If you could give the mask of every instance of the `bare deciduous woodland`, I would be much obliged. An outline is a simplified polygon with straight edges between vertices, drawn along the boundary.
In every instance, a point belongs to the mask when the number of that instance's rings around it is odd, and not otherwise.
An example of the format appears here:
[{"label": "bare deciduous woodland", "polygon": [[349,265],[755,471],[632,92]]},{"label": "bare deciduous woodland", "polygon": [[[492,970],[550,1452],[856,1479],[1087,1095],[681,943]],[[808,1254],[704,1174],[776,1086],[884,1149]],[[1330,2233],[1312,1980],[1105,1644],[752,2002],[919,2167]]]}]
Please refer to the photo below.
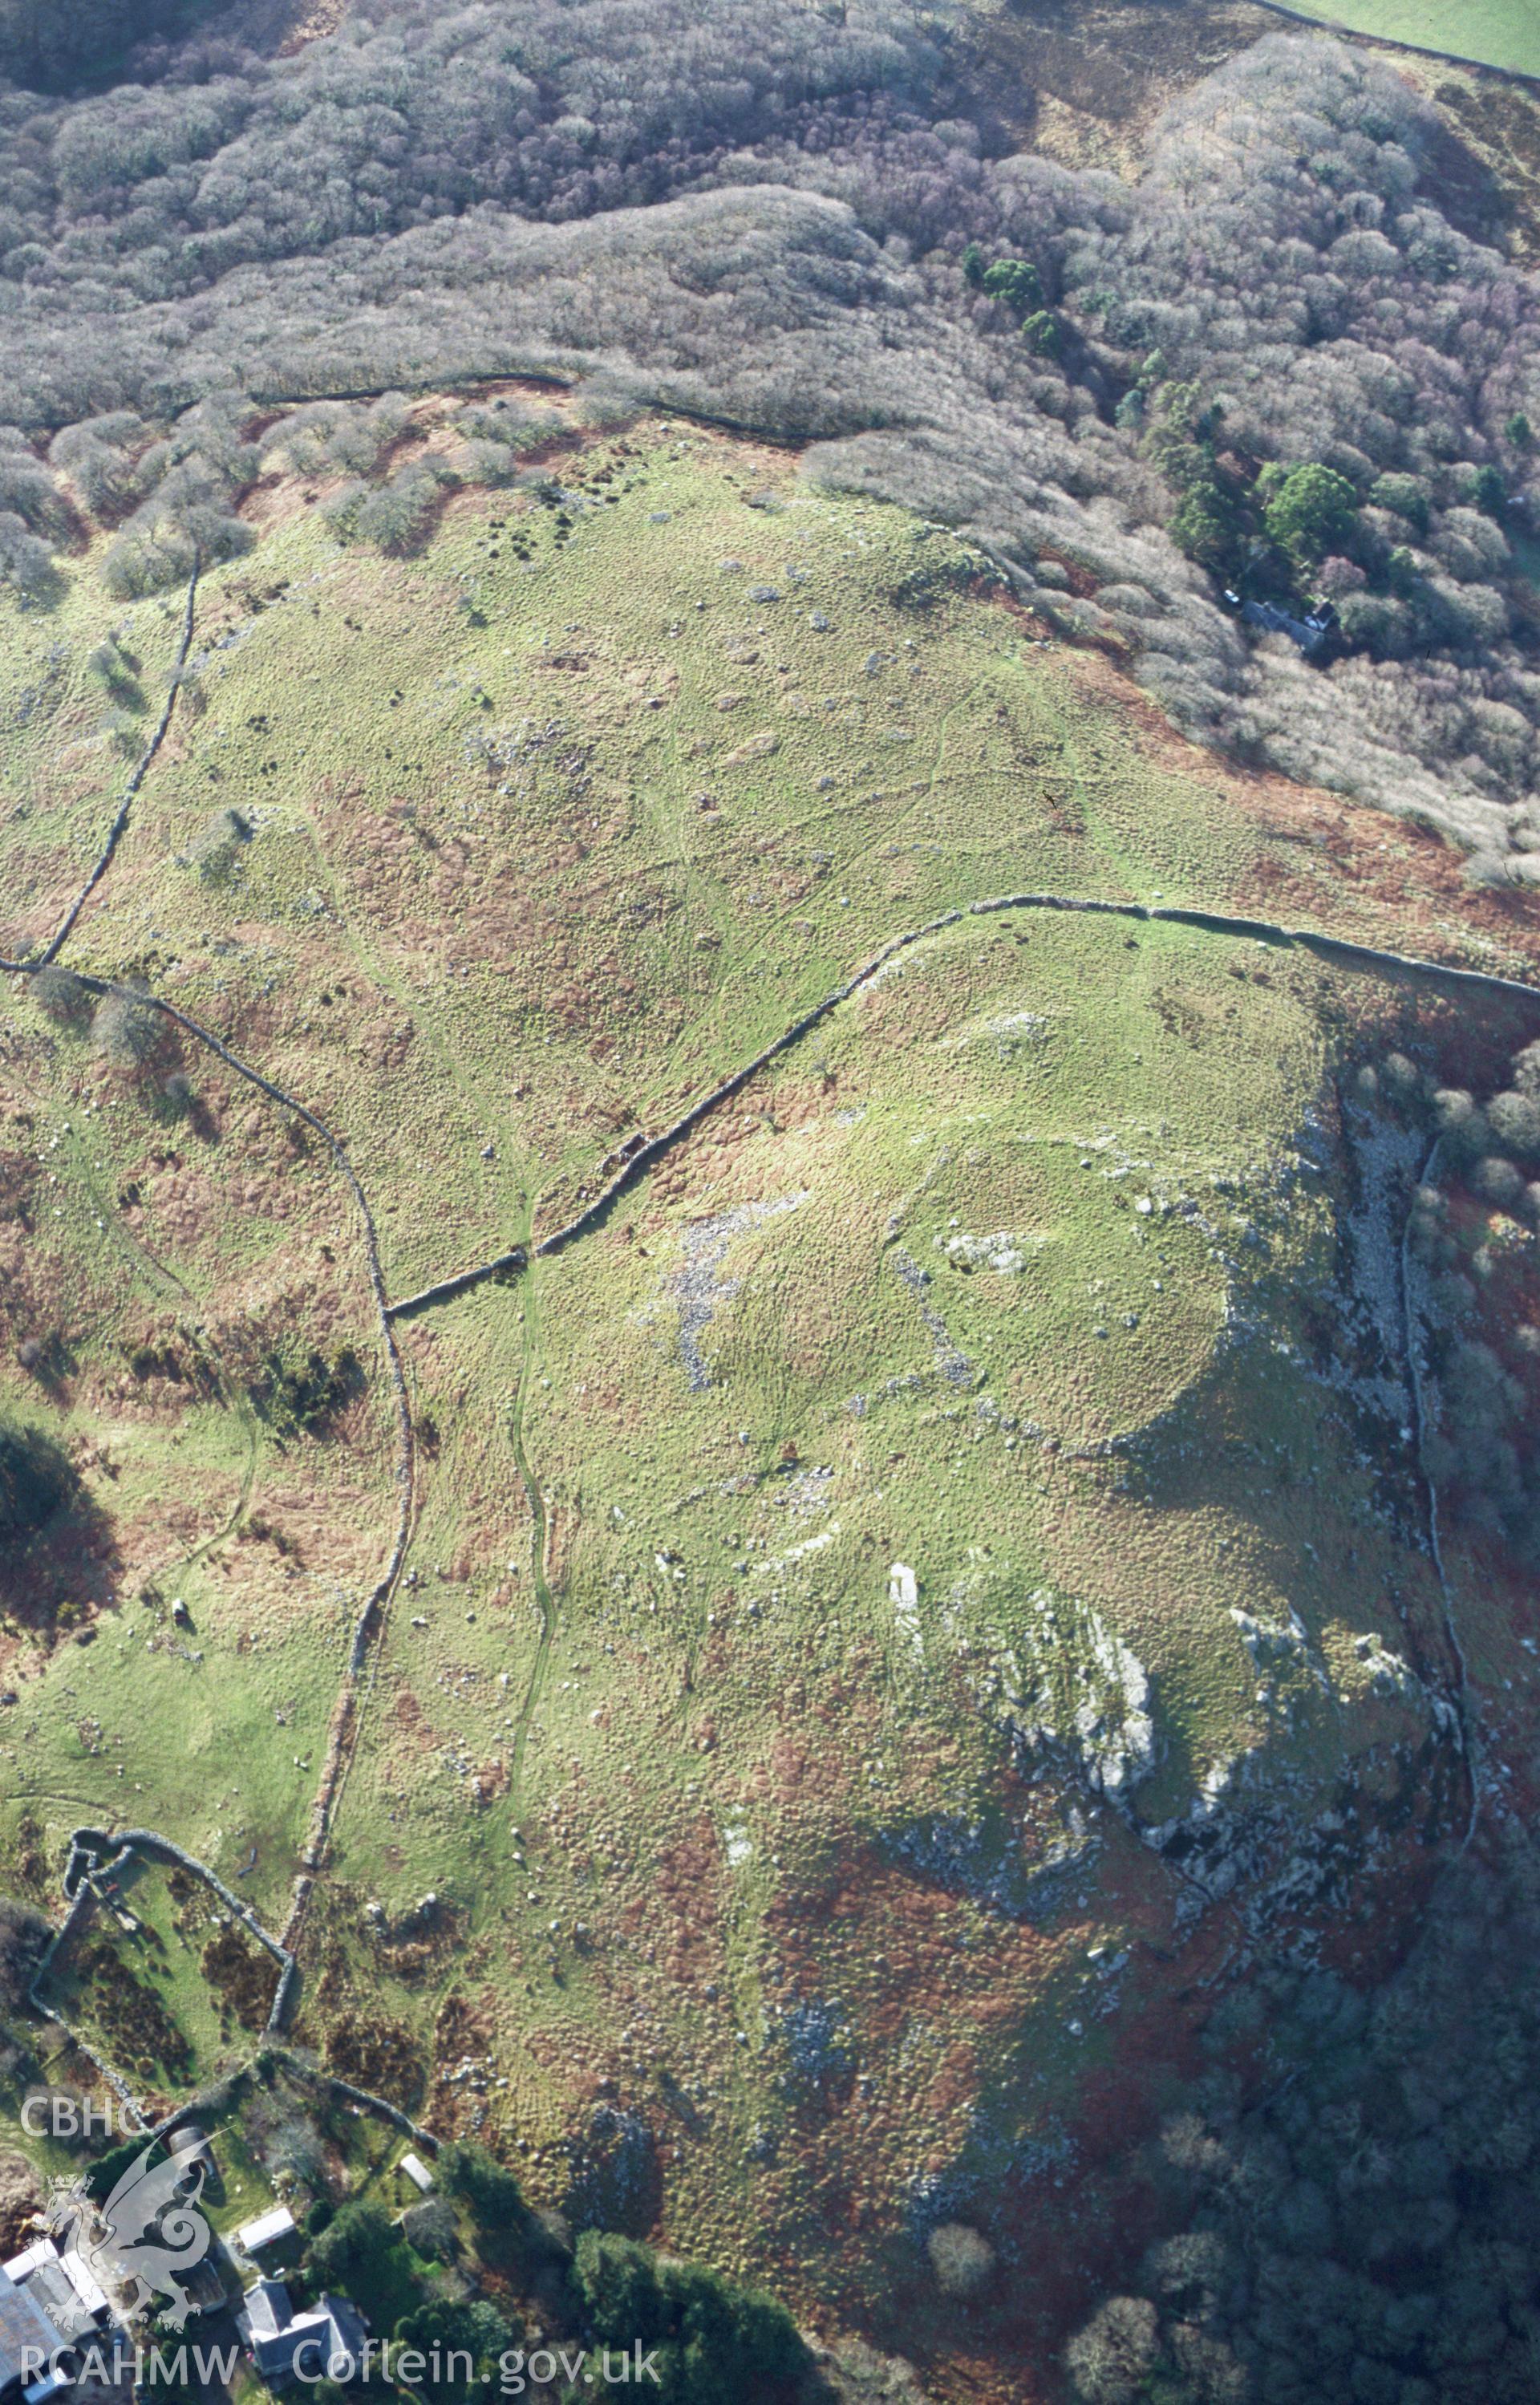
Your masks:
[{"label": "bare deciduous woodland", "polygon": [[[101,91],[0,96],[0,546],[13,576],[36,575],[59,512],[42,446],[92,495],[196,513],[238,473],[235,405],[535,369],[583,375],[600,405],[652,397],[812,445],[809,473],[905,502],[982,537],[1050,593],[1072,559],[1082,624],[1113,631],[1179,725],[1235,754],[1436,824],[1477,854],[1484,876],[1526,879],[1537,852],[1535,631],[1527,569],[1540,398],[1540,333],[1531,280],[1440,214],[1435,115],[1387,64],[1321,37],[1270,35],[1170,107],[1134,185],[1028,154],[987,155],[966,19],[898,7],[621,0],[455,8],[366,0],[333,38],[271,60],[220,39],[217,11],[148,7],[128,81]],[[1342,653],[1323,678],[1281,637],[1254,641],[1224,612],[1217,586],[1244,565],[1259,475],[1313,462],[1348,480],[1351,507],[1300,565],[1339,612]],[[41,59],[38,14],[13,5],[0,35],[18,71]],[[990,289],[989,264],[1026,262],[1034,306]]]}]

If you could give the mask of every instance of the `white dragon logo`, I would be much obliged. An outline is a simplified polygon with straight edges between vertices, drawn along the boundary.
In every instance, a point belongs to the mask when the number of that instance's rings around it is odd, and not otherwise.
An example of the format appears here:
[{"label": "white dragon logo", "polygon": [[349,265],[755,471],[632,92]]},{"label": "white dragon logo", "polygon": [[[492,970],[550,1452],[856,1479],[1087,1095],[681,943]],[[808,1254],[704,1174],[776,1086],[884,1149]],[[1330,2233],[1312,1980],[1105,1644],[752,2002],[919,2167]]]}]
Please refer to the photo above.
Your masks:
[{"label": "white dragon logo", "polygon": [[150,2167],[153,2142],[121,2174],[100,2211],[102,2236],[87,2240],[89,2208],[77,2190],[50,2218],[55,2227],[77,2211],[80,2215],[79,2253],[92,2274],[105,2288],[129,2279],[138,2284],[133,2308],[147,2309],[156,2294],[171,2300],[164,2317],[171,2329],[181,2331],[194,2302],[177,2275],[192,2269],[205,2257],[213,2242],[212,2229],[197,2206],[203,2192],[204,2166],[171,2159]]}]

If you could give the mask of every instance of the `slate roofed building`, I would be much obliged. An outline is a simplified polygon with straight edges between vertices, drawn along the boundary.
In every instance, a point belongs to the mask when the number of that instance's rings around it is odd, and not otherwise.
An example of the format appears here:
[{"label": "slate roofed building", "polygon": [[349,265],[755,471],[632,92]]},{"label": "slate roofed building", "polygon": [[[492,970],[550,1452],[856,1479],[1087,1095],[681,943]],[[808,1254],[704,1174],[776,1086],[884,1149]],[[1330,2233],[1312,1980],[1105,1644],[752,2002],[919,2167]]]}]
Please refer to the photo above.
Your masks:
[{"label": "slate roofed building", "polygon": [[259,2375],[273,2387],[298,2379],[311,2385],[322,2376],[344,2382],[362,2368],[367,2331],[363,2317],[347,2299],[324,2291],[315,2306],[296,2314],[285,2284],[263,2277],[247,2293],[236,2323]]},{"label": "slate roofed building", "polygon": [[22,2398],[24,2405],[42,2405],[70,2383],[65,2363],[72,2342],[67,2334],[54,2326],[40,2299],[0,2269],[0,2399]]},{"label": "slate roofed building", "polygon": [[78,2267],[101,2301],[98,2308],[88,2302],[50,2241],[45,2238],[3,2267],[6,2275],[42,2311],[63,2342],[73,2343],[89,2340],[96,2326],[98,2310],[105,2308],[105,2300],[82,2267]]},{"label": "slate roofed building", "polygon": [[40,2405],[70,2384],[75,2367],[73,2349],[88,2342],[110,2311],[108,2300],[78,2255],[70,2249],[61,2255],[52,2239],[45,2235],[0,2267],[0,2398],[7,2405],[19,2396],[28,2405]]},{"label": "slate roofed building", "polygon": [[1329,643],[1338,626],[1337,612],[1330,603],[1314,605],[1304,616],[1285,610],[1269,601],[1248,598],[1242,601],[1239,595],[1227,589],[1225,598],[1233,606],[1238,606],[1243,622],[1262,631],[1285,634],[1308,656],[1315,656]]}]

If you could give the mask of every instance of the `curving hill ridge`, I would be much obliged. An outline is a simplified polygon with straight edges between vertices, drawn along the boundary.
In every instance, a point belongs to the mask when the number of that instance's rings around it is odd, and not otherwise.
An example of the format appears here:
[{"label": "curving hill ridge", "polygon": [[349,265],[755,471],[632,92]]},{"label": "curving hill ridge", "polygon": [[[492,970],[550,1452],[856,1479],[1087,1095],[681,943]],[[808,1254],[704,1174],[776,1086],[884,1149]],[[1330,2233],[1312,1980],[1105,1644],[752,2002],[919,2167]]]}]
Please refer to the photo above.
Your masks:
[{"label": "curving hill ridge", "polygon": [[[1072,649],[945,531],[799,480],[795,459],[672,419],[564,436],[544,488],[458,494],[406,558],[341,542],[276,468],[244,500],[256,552],[203,573],[178,708],[63,954],[89,992],[170,1023],[117,1064],[12,983],[6,1021],[7,1409],[50,1418],[111,1519],[111,1548],[40,1565],[11,1638],[7,1843],[101,1820],[161,1832],[282,1927],[294,1877],[317,1864],[294,2032],[341,2070],[385,2046],[438,2135],[474,2130],[521,2162],[538,2198],[636,2173],[665,2236],[780,2281],[803,2304],[923,2346],[959,2342],[922,2250],[938,2219],[985,2222],[1012,2276],[988,2328],[996,2394],[1025,2379],[1104,2230],[1103,2152],[1186,2053],[1206,1982],[1264,1941],[1352,1962],[1417,1904],[1421,1832],[1458,1837],[1531,1701],[1508,1555],[1451,1512],[1435,1562],[1417,1432],[1424,1296],[1402,1242],[1430,1146],[1425,1118],[1357,1074],[1393,1054],[1436,1083],[1491,1089],[1534,1031],[1533,939],[1520,898],[1469,895],[1433,840],[1303,789],[1236,778],[1170,738],[1102,653]],[[0,953],[35,962],[100,854],[119,781],[88,661],[110,625],[147,697],[177,671],[181,600],[109,603],[84,556],[54,612],[10,613],[4,640],[30,705],[7,722]],[[1495,1203],[1468,1232],[1527,1296],[1528,1255]],[[417,1289],[492,1258],[520,1271],[407,1315]],[[226,1391],[248,1397],[259,1436],[250,1481]]]}]

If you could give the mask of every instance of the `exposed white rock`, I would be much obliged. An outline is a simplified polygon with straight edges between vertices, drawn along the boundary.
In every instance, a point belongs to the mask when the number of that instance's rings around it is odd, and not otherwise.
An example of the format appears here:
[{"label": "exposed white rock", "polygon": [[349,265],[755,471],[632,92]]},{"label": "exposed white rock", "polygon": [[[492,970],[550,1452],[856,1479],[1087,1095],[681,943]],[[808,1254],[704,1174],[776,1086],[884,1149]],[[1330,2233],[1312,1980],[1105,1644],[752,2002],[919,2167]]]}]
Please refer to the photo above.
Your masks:
[{"label": "exposed white rock", "polygon": [[944,1248],[949,1258],[966,1262],[970,1268],[984,1268],[1000,1274],[1016,1274],[1025,1267],[1026,1258],[1022,1241],[1007,1230],[982,1236],[960,1232],[944,1240],[939,1236],[932,1241],[938,1249]]},{"label": "exposed white rock", "polygon": [[1024,1648],[993,1666],[983,1685],[1002,1713],[1020,1751],[1052,1759],[1067,1755],[1084,1783],[1121,1808],[1156,1765],[1159,1751],[1149,1675],[1133,1653],[1091,1607],[1043,1586],[1027,1597]]},{"label": "exposed white rock", "polygon": [[906,1638],[917,1657],[923,1654],[923,1644],[918,1613],[918,1582],[915,1571],[907,1565],[897,1561],[890,1567],[889,1594],[897,1629]]}]

